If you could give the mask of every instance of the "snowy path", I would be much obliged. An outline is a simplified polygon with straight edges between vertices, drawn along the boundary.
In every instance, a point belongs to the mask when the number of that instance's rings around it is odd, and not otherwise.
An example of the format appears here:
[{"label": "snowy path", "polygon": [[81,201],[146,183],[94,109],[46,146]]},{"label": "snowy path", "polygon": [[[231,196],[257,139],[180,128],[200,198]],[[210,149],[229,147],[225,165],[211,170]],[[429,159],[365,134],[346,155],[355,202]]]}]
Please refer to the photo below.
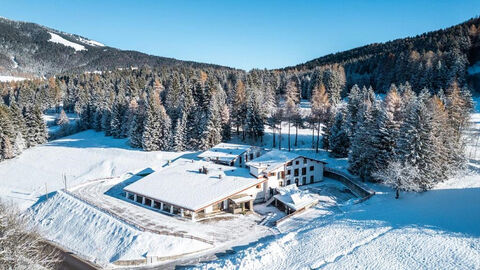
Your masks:
[{"label": "snowy path", "polygon": [[280,227],[282,233],[271,239],[264,239],[244,247],[234,248],[235,254],[199,264],[192,268],[205,269],[217,268],[230,269],[349,269],[357,267],[364,269],[434,269],[441,265],[444,269],[480,269],[480,178],[476,175],[467,175],[462,178],[454,179],[431,191],[421,194],[402,194],[400,200],[395,200],[393,192],[387,188],[373,185],[379,192],[369,200],[360,204],[341,207],[345,212],[333,212],[322,215],[316,210],[291,220]]},{"label": "snowy path", "polygon": [[[126,200],[122,195],[122,188],[129,183],[142,177],[127,174],[122,177],[115,178],[98,182],[89,183],[70,189],[70,191],[89,202],[123,217],[131,222],[162,234],[167,234],[192,235],[218,244],[232,241],[253,233],[264,234],[267,229],[256,225],[260,218],[254,215],[224,215],[222,220],[209,223],[207,222],[193,222],[176,217],[156,212]],[[232,231],[231,227],[238,227],[236,230]]]}]

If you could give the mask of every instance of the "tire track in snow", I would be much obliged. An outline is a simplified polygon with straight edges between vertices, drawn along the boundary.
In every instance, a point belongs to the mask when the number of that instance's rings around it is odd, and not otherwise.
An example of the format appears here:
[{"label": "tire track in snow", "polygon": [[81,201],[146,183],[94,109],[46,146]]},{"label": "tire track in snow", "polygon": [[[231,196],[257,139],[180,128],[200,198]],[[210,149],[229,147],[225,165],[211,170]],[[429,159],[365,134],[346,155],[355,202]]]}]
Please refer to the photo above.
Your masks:
[{"label": "tire track in snow", "polygon": [[349,255],[353,253],[359,248],[361,247],[369,244],[375,240],[383,236],[393,229],[391,228],[386,228],[386,229],[381,231],[381,232],[373,234],[372,236],[361,240],[361,241],[357,242],[352,246],[348,249],[337,253],[335,254],[331,257],[320,262],[319,265],[312,267],[312,269],[319,269],[336,262],[342,258]]}]

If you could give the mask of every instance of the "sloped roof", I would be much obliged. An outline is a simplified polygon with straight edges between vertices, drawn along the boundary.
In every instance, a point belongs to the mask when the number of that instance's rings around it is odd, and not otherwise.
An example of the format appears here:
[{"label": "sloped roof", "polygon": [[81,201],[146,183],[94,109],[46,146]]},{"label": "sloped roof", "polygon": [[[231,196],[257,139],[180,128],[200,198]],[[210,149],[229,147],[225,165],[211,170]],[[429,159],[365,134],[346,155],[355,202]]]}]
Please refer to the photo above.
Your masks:
[{"label": "sloped roof", "polygon": [[214,160],[218,160],[229,163],[234,160],[239,156],[254,146],[238,144],[226,143],[220,143],[198,155],[199,158]]},{"label": "sloped roof", "polygon": [[271,150],[263,155],[250,161],[245,164],[257,168],[265,168],[267,173],[268,172],[275,169],[284,164],[301,156],[301,155],[291,152],[282,151],[278,150]]},{"label": "sloped roof", "polygon": [[[134,193],[194,211],[199,210],[216,202],[241,192],[249,188],[265,181],[265,179],[258,179],[250,175],[249,169],[220,165],[205,161],[196,161],[181,158],[170,165],[139,180],[125,187],[125,191]],[[199,169],[204,167],[208,170],[207,174],[199,172]]]}]

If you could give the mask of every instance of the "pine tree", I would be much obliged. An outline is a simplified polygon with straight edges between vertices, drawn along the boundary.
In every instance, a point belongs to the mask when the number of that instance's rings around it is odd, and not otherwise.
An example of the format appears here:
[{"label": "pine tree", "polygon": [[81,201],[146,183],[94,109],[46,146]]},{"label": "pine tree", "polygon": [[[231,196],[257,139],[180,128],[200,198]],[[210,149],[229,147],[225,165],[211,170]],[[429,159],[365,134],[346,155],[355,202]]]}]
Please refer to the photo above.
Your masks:
[{"label": "pine tree", "polygon": [[25,110],[24,114],[26,122],[27,129],[28,131],[26,139],[28,147],[31,147],[36,145],[45,143],[47,140],[47,132],[45,123],[43,119],[43,115],[41,109],[37,106],[31,107]]},{"label": "pine tree", "polygon": [[62,109],[59,116],[58,117],[55,121],[56,125],[62,126],[67,125],[69,124],[69,120],[68,117],[63,109]]},{"label": "pine tree", "polygon": [[141,148],[142,146],[142,138],[144,129],[145,111],[145,106],[143,102],[139,104],[138,105],[137,109],[133,111],[133,115],[132,120],[130,124],[129,135],[129,142],[131,146],[137,148]]},{"label": "pine tree", "polygon": [[403,103],[395,85],[391,85],[390,89],[386,96],[381,109],[379,113],[379,117],[376,119],[377,123],[377,129],[372,131],[375,137],[377,143],[374,145],[376,154],[375,165],[375,170],[382,170],[387,167],[388,163],[394,159],[395,155],[395,150],[397,147],[396,142],[399,135],[400,129],[402,122],[402,113]]},{"label": "pine tree", "polygon": [[329,143],[329,149],[331,149],[331,156],[338,158],[343,158],[348,156],[349,147],[350,142],[348,136],[346,116],[345,109],[339,108],[336,113],[334,122],[330,130]]},{"label": "pine tree", "polygon": [[[237,80],[236,83],[235,90],[235,94],[233,102],[233,124],[235,125],[237,133],[237,137],[239,134],[239,128],[244,126],[245,124],[245,120],[247,111],[246,102],[246,95],[245,86],[244,84],[241,80]],[[245,136],[243,136],[243,139],[245,139]]]},{"label": "pine tree", "polygon": [[258,138],[262,139],[264,135],[265,115],[263,115],[262,105],[260,102],[258,94],[258,90],[254,89],[251,89],[247,104],[247,109],[246,128],[247,134],[256,141]]},{"label": "pine tree", "polygon": [[27,136],[28,132],[22,112],[18,106],[17,106],[16,102],[12,101],[10,105],[10,110],[13,127],[16,133],[15,138],[13,142],[14,154],[16,155],[20,154],[23,150],[27,148],[27,141],[26,143],[25,139]]},{"label": "pine tree", "polygon": [[291,131],[290,133],[291,124],[295,115],[298,114],[298,108],[297,104],[299,103],[299,98],[298,89],[296,84],[295,81],[290,80],[287,85],[286,89],[285,106],[285,116],[288,122],[288,151],[291,151]]},{"label": "pine tree", "polygon": [[171,122],[160,100],[158,93],[154,92],[150,96],[146,111],[146,115],[144,121],[144,128],[142,138],[142,148],[147,151],[169,150],[171,147]]}]

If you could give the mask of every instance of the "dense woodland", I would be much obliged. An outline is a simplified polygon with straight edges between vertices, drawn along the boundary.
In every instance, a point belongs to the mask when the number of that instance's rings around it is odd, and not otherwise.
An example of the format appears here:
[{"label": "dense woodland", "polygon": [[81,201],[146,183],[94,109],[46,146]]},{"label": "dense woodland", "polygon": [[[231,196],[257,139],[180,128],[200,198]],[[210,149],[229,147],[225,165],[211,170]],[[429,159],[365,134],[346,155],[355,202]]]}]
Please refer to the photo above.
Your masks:
[{"label": "dense woodland", "polygon": [[[480,26],[477,19],[461,25],[413,38],[377,45],[359,48],[356,53],[346,52],[342,59],[317,61],[320,66],[310,68],[312,64],[281,70],[253,70],[248,72],[226,68],[177,66],[157,68],[141,67],[88,73],[68,72],[43,80],[3,83],[0,87],[0,160],[13,158],[25,149],[47,141],[46,127],[41,115],[45,110],[54,108],[58,111],[74,112],[81,116],[77,125],[71,125],[63,112],[56,122],[61,126],[60,135],[66,135],[86,129],[95,129],[115,138],[127,138],[131,146],[148,150],[180,151],[206,149],[235,135],[246,141],[262,141],[265,126],[270,126],[275,134],[289,133],[287,142],[274,139],[272,147],[293,150],[297,143],[294,131],[305,126],[312,128],[313,149],[322,147],[337,157],[348,157],[351,171],[366,180],[379,181],[396,179],[392,185],[400,189],[425,190],[464,167],[462,132],[466,125],[472,104],[467,75],[469,49],[478,38]],[[312,109],[309,115],[300,114],[299,104],[302,99],[311,101]],[[383,101],[374,93],[387,93]],[[288,128],[283,131],[281,123],[288,123]],[[370,51],[381,47],[380,53]],[[393,178],[392,171],[397,173]]]}]

